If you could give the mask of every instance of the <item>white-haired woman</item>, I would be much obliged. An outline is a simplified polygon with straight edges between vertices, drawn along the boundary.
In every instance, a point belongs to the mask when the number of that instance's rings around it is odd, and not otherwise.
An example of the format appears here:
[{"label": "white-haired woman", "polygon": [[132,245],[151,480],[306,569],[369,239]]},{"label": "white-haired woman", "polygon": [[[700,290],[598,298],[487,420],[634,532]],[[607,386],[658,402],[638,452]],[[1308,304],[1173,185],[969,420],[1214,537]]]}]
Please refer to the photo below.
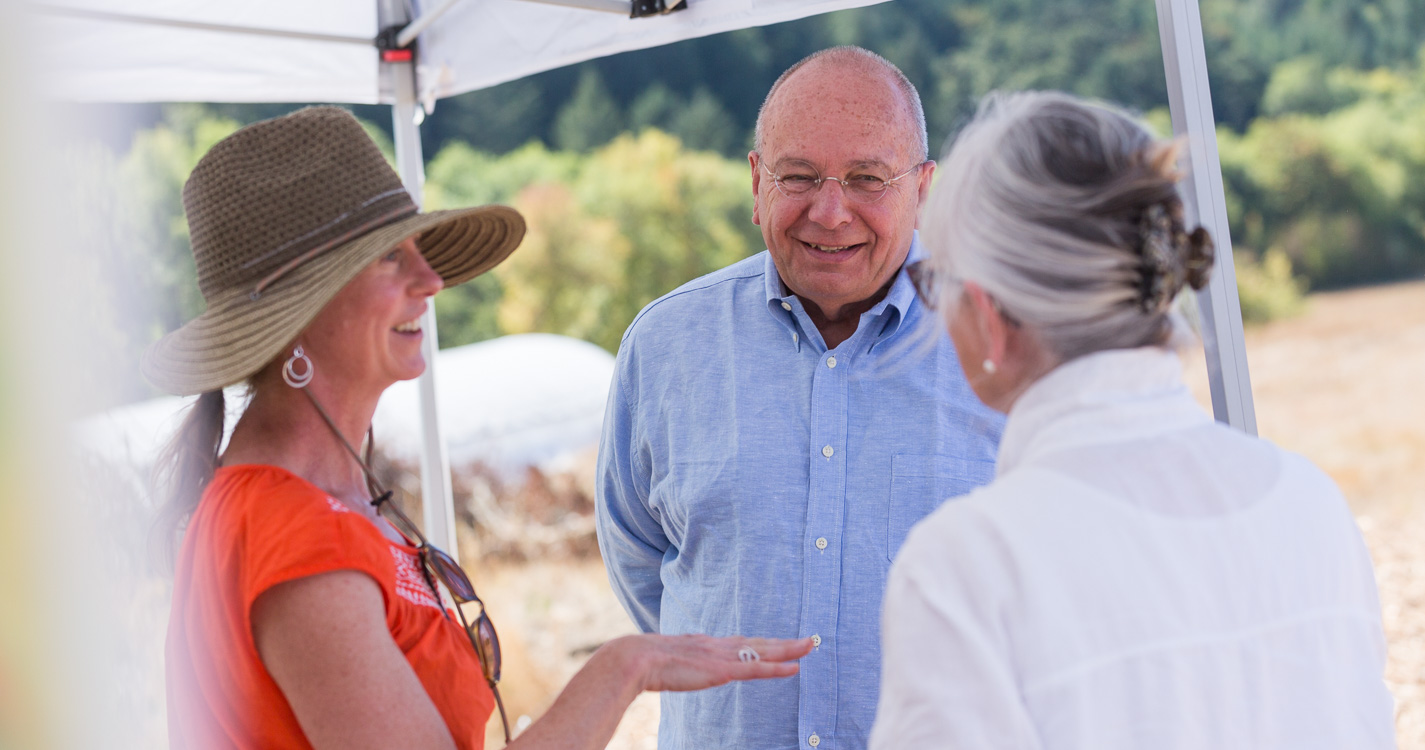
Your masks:
[{"label": "white-haired woman", "polygon": [[[175,748],[480,748],[499,698],[500,654],[495,633],[471,582],[454,560],[429,544],[372,473],[355,446],[370,445],[370,421],[384,389],[423,372],[420,320],[435,292],[486,272],[516,249],[525,229],[519,213],[499,205],[422,214],[355,118],[339,108],[317,107],[246,127],[215,145],[196,166],[183,192],[205,313],[155,344],[143,360],[146,377],[173,394],[202,394],[177,436],[165,466],[174,481],[169,515],[186,527],[176,572],[167,646],[169,741]],[[544,715],[511,743],[510,748],[603,748],[632,699],[642,690],[694,690],[736,680],[794,675],[811,641],[640,635],[617,639],[599,648]],[[252,396],[223,448],[224,387],[247,382]]]},{"label": "white-haired woman", "polygon": [[986,404],[1008,414],[994,483],[938,510],[913,530],[895,564],[885,597],[883,681],[873,748],[1192,748],[1393,748],[1392,700],[1383,681],[1385,647],[1371,562],[1345,502],[1333,482],[1305,459],[1214,422],[1189,396],[1174,347],[1183,334],[1171,304],[1180,290],[1205,286],[1214,255],[1206,232],[1184,228],[1175,151],[1121,111],[1050,92],[990,97],[953,146],[923,217],[928,258],[914,276],[944,317],[972,387]]}]

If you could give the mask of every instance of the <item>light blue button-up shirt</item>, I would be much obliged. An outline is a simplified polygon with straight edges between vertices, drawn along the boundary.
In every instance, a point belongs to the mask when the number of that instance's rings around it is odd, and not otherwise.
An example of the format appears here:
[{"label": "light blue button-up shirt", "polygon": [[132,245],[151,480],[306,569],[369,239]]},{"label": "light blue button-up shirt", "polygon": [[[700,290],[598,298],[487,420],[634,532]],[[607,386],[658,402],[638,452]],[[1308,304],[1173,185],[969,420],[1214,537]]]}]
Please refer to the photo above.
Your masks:
[{"label": "light blue button-up shirt", "polygon": [[[880,676],[879,610],[891,560],[912,525],[943,502],[991,480],[1002,418],[982,405],[969,389],[948,336],[920,330],[927,313],[902,270],[883,300],[861,316],[855,335],[830,351],[798,299],[786,290],[766,252],[684,285],[646,307],[626,332],[618,354],[599,457],[597,512],[599,544],[616,593],[639,627],[648,632],[820,638],[794,678],[735,683],[699,692],[662,694],[659,750],[864,748],[873,723]],[[916,241],[909,257],[922,253]]]}]

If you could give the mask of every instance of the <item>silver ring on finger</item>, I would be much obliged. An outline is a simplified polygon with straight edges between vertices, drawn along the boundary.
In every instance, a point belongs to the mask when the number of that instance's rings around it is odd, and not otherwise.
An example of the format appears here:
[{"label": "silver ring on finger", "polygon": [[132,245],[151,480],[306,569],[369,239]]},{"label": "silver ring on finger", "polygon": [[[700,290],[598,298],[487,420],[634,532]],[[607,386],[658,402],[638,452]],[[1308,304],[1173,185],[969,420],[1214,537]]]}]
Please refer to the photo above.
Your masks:
[{"label": "silver ring on finger", "polygon": [[739,649],[738,654],[739,661],[744,662],[753,662],[760,661],[760,655],[756,650],[749,646],[744,646]]}]

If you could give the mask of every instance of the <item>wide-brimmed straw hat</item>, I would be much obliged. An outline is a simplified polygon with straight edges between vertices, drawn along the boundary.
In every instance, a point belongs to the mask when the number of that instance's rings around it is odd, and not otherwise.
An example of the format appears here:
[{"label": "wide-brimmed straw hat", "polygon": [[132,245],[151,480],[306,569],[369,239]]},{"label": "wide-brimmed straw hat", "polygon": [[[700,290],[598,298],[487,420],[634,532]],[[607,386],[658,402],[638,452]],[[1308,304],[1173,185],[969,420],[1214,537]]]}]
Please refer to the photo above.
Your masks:
[{"label": "wide-brimmed straw hat", "polygon": [[145,376],[160,388],[182,396],[211,391],[241,382],[275,359],[333,297],[364,268],[409,237],[417,235],[421,252],[448,287],[472,279],[505,259],[518,245],[526,230],[522,217],[510,207],[493,206],[420,213],[401,181],[352,114],[336,107],[314,107],[245,127],[214,146],[198,163],[182,191],[200,289],[208,306],[204,313],[148,348],[140,365]]}]

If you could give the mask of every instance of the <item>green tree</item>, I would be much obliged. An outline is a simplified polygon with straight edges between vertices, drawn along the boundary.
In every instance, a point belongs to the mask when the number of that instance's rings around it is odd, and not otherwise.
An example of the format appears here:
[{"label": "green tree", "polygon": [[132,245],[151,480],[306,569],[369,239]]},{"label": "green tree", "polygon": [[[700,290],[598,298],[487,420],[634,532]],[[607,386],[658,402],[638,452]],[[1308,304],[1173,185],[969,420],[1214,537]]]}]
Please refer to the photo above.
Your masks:
[{"label": "green tree", "polygon": [[[1399,277],[1425,270],[1425,147],[1418,124],[1425,120],[1425,65],[1425,60],[1410,74],[1382,69],[1364,73],[1342,68],[1326,72],[1326,87],[1351,104],[1319,114],[1292,112],[1256,119],[1243,135],[1221,128],[1218,135],[1234,237],[1238,245],[1259,256],[1276,250],[1289,258],[1294,269],[1317,289]],[[1320,108],[1320,101],[1307,101],[1288,92],[1272,99],[1274,107]],[[1298,75],[1293,61],[1277,80]]]},{"label": "green tree", "polygon": [[629,129],[634,132],[649,128],[666,129],[669,123],[684,103],[681,97],[661,82],[657,82],[641,92],[630,106],[628,120]]},{"label": "green tree", "polygon": [[1059,89],[1147,108],[1167,100],[1153,5],[1129,0],[1006,0],[1002,2],[973,2],[948,10],[964,43],[945,51],[933,64],[931,84],[923,92],[932,132],[942,137],[971,113],[982,96],[992,90]]},{"label": "green tree", "polygon": [[440,348],[454,347],[486,340],[500,336],[505,332],[500,325],[498,310],[504,295],[504,286],[495,274],[487,273],[461,285],[445,290],[435,296],[433,303],[437,318],[438,344]]},{"label": "green tree", "polygon": [[684,145],[691,149],[717,152],[726,154],[743,147],[750,148],[750,142],[740,142],[743,132],[715,96],[706,88],[699,88],[685,106],[679,108],[668,120],[666,130],[681,140]]},{"label": "green tree", "polygon": [[687,147],[694,150],[713,151],[736,157],[744,146],[750,148],[750,135],[738,125],[716,96],[706,88],[699,87],[690,99],[686,99],[661,84],[655,84],[640,94],[630,107],[629,114],[630,131],[636,132],[648,128],[656,128],[675,136]]},{"label": "green tree", "polygon": [[530,77],[442,100],[423,126],[423,141],[433,154],[453,143],[471,143],[482,149],[496,153],[512,151],[532,140],[539,140],[545,129],[540,125],[549,119],[550,101],[541,77]]},{"label": "green tree", "polygon": [[1262,97],[1261,114],[1275,116],[1291,112],[1309,114],[1323,114],[1350,103],[1353,92],[1342,91],[1328,80],[1327,66],[1318,58],[1313,56],[1304,56],[1283,62],[1273,71]]},{"label": "green tree", "polygon": [[500,158],[456,144],[443,149],[428,169],[427,195],[431,208],[504,201],[517,207],[527,219],[527,235],[520,249],[489,276],[495,283],[469,292],[461,286],[436,297],[441,343],[444,347],[480,340],[499,333],[548,332],[581,337],[613,351],[636,313],[650,301],[689,280],[740,259],[761,247],[760,235],[750,221],[752,198],[745,163],[708,152],[688,151],[677,138],[650,128],[635,136],[625,135],[588,155],[550,151],[534,143]]},{"label": "green tree", "polygon": [[[580,157],[571,153],[555,153],[535,141],[502,157],[476,151],[464,143],[455,142],[442,149],[428,165],[425,189],[426,207],[431,210],[497,203],[512,204],[519,192],[532,184],[566,184],[574,180]],[[458,346],[493,338],[505,332],[500,323],[499,309],[506,289],[497,274],[486,274],[470,282],[442,292],[435,299],[439,342],[442,347]],[[515,255],[523,254],[528,247],[523,247]]]},{"label": "green tree", "polygon": [[89,310],[88,317],[104,330],[95,339],[104,351],[95,353],[97,361],[109,363],[110,369],[95,373],[95,382],[87,395],[101,404],[132,400],[153,393],[138,375],[138,357],[152,341],[203,311],[203,302],[197,286],[181,198],[182,187],[193,167],[210,146],[236,129],[236,122],[212,117],[193,107],[172,107],[164,124],[136,134],[127,153],[120,157],[94,141],[70,144],[57,155],[57,171],[68,176],[57,201],[75,221],[58,228],[63,246],[85,249],[83,255],[72,258],[74,276],[85,291],[70,299]]},{"label": "green tree", "polygon": [[623,118],[618,104],[612,97],[601,76],[595,68],[584,68],[571,100],[559,111],[554,123],[552,133],[554,145],[563,150],[586,151],[608,142],[623,130]]},{"label": "green tree", "polygon": [[494,272],[507,290],[497,309],[502,330],[512,333],[535,332],[557,333],[592,341],[614,350],[623,331],[617,329],[617,298],[627,292],[623,273],[631,245],[611,218],[590,216],[567,184],[539,183],[522,190],[515,201],[527,220],[529,229],[519,251]]},{"label": "green tree", "polygon": [[634,137],[624,135],[592,156],[575,190],[591,215],[612,217],[631,247],[622,272],[625,288],[613,299],[608,333],[598,343],[613,351],[625,328],[644,305],[687,281],[724,266],[761,249],[760,234],[751,222],[752,196],[746,164],[705,152],[688,152],[672,137],[652,129]]},{"label": "green tree", "polygon": [[510,203],[519,192],[529,185],[543,182],[572,183],[579,173],[585,157],[571,152],[554,152],[538,142],[532,142],[517,150],[502,156],[478,151],[463,143],[454,143],[441,150],[427,165],[425,191],[427,209],[433,210],[494,203]]}]

